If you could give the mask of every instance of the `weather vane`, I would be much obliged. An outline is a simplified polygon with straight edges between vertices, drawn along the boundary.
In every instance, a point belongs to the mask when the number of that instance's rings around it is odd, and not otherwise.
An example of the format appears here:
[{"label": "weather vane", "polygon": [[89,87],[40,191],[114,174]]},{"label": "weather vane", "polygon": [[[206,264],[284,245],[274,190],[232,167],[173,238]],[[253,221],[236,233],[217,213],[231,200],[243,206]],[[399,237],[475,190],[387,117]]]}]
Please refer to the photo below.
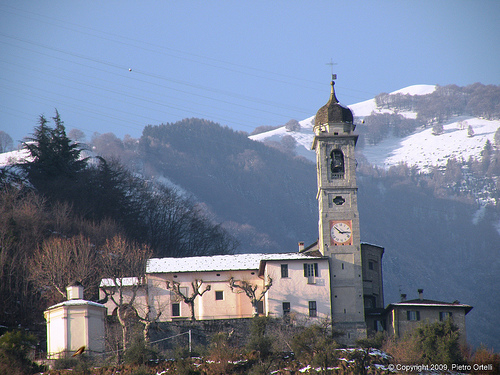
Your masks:
[{"label": "weather vane", "polygon": [[332,58],[329,63],[326,63],[326,65],[330,65],[331,67],[332,81],[337,79],[337,75],[333,73],[333,66],[338,64],[336,63],[334,63]]}]

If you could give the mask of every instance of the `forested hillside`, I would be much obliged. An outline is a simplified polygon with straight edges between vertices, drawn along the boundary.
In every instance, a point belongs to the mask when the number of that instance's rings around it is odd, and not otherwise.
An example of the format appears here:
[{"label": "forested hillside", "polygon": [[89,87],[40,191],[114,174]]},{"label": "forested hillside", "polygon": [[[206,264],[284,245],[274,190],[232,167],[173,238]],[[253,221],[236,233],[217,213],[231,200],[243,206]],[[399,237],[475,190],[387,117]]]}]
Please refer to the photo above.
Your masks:
[{"label": "forested hillside", "polygon": [[98,285],[103,277],[140,277],[145,270],[145,261],[150,257],[226,254],[233,252],[237,244],[233,237],[203,212],[196,203],[179,195],[172,189],[135,176],[117,161],[111,162],[101,156],[93,157],[67,136],[63,122],[56,111],[53,128],[45,117],[41,116],[32,137],[23,145],[29,157],[1,169],[0,178],[0,316],[1,329],[19,327],[38,330],[44,335],[43,311],[49,306],[66,299],[65,287],[75,280],[85,285],[85,298],[95,300],[98,296]]},{"label": "forested hillside", "polygon": [[[364,123],[359,125],[358,131],[366,136],[366,143],[375,144],[390,136],[404,137],[414,132],[418,127],[425,126],[435,127],[437,133],[444,122],[455,116],[466,116],[477,117],[491,120],[500,118],[500,86],[476,83],[462,88],[456,85],[437,86],[435,91],[426,95],[395,94],[381,93],[375,97],[377,108],[381,111],[387,110],[387,113],[377,113],[364,117]],[[415,113],[414,119],[401,115],[405,112]]]},{"label": "forested hillside", "polygon": [[317,219],[309,220],[316,217],[317,207],[315,199],[316,183],[314,166],[308,161],[266,146],[261,143],[249,140],[246,133],[239,133],[211,122],[197,119],[187,119],[177,123],[145,127],[139,148],[144,171],[151,176],[163,176],[190,192],[223,222],[225,227],[237,236],[241,243],[239,252],[263,252],[294,251],[297,247],[297,242],[301,240],[313,242],[317,237]]}]

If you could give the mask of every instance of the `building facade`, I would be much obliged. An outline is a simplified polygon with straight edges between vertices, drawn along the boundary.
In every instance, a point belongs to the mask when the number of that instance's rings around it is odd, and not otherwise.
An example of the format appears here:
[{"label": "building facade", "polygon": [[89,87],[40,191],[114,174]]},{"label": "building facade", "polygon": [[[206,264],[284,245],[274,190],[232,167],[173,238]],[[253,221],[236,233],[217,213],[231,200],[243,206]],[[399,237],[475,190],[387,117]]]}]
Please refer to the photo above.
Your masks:
[{"label": "building facade", "polygon": [[47,323],[47,359],[53,359],[64,358],[74,353],[79,349],[85,350],[86,355],[90,355],[103,354],[105,350],[105,323],[106,309],[104,305],[83,299],[83,286],[77,282],[67,287],[67,296],[68,300],[50,307],[43,313]]},{"label": "building facade", "polygon": [[[159,321],[185,320],[190,319],[193,313],[195,320],[203,320],[249,318],[256,314],[250,297],[242,290],[231,285],[231,281],[239,285],[245,283],[254,288],[255,297],[259,300],[257,314],[275,317],[291,316],[302,321],[315,321],[329,317],[331,309],[329,262],[326,257],[297,253],[284,253],[282,254],[245,254],[176,258],[153,258],[148,261],[145,280],[140,281],[136,278],[128,278],[122,281],[126,288],[124,303],[131,301],[132,291],[136,293],[134,306],[140,316],[145,317],[148,313],[150,318]],[[104,290],[110,291],[115,288],[114,280],[104,279],[101,283],[101,299],[105,297]],[[110,315],[116,310],[116,304],[109,298],[106,304]],[[198,294],[194,299],[193,311],[182,296],[189,297]],[[268,284],[272,285],[267,289]]]},{"label": "building facade", "polygon": [[449,319],[458,327],[458,331],[460,335],[460,341],[462,345],[466,345],[466,315],[472,310],[472,306],[461,303],[457,301],[451,303],[426,299],[423,298],[423,289],[418,289],[419,298],[410,300],[406,300],[406,295],[403,294],[400,302],[388,304],[384,312],[385,319],[386,324],[385,329],[389,334],[398,337],[403,337],[406,333],[410,332],[423,323],[428,323],[443,322]]}]

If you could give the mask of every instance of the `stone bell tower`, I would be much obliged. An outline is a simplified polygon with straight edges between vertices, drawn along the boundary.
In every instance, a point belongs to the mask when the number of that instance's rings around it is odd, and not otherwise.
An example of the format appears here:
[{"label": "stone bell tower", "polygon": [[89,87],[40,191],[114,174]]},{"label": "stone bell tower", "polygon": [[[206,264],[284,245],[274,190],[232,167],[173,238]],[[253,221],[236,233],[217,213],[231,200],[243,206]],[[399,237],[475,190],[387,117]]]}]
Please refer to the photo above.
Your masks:
[{"label": "stone bell tower", "polygon": [[358,135],[353,134],[355,129],[352,112],[346,107],[338,103],[334,88],[336,75],[332,76],[330,99],[325,106],[320,108],[316,115],[313,130],[315,134],[312,147],[316,151],[319,215],[319,235],[318,248],[321,253],[330,258],[330,274],[332,318],[336,327],[344,331],[348,342],[354,342],[356,339],[366,337],[366,327],[364,315],[363,286],[359,216],[357,203],[356,162],[354,153]]}]

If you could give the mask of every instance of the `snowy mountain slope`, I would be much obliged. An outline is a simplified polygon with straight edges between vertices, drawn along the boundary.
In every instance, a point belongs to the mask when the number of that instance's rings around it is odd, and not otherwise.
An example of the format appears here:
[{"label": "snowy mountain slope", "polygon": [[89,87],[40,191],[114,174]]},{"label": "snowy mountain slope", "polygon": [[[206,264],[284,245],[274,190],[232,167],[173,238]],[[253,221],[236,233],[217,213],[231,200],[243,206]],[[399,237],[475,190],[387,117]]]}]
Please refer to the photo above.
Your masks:
[{"label": "snowy mountain slope", "polygon": [[[397,138],[389,138],[374,146],[364,148],[363,153],[370,163],[385,168],[402,163],[412,166],[416,166],[421,172],[429,172],[433,166],[444,167],[450,158],[467,161],[470,157],[479,158],[487,140],[494,144],[494,134],[500,126],[500,120],[490,121],[476,118],[464,117],[459,117],[444,125],[444,134],[434,135],[431,128],[424,129],[403,139]],[[474,129],[474,136],[469,137],[466,129],[459,125],[463,120]]]},{"label": "snowy mountain slope", "polygon": [[[427,172],[434,166],[445,166],[449,158],[468,160],[470,156],[478,158],[487,140],[493,143],[495,131],[500,127],[500,121],[489,121],[484,119],[468,117],[458,117],[444,124],[444,133],[440,135],[433,135],[430,128],[422,129],[411,135],[404,138],[389,137],[376,145],[367,145],[360,151],[370,163],[385,169],[404,162],[409,166],[414,166],[423,172]],[[280,141],[283,136],[289,135],[295,138],[297,142],[296,153],[314,162],[315,162],[315,154],[310,148],[313,140],[312,123],[314,116],[299,122],[301,126],[300,131],[295,132],[286,130],[285,126],[271,131],[251,136],[250,138],[257,141]],[[390,110],[377,108],[375,98],[349,106],[358,122],[372,113],[394,113]],[[432,85],[414,85],[396,91],[390,94],[397,94],[424,95],[432,93],[436,87]],[[416,114],[412,112],[397,112],[405,117],[410,118],[415,118]],[[470,124],[474,131],[474,136],[468,138],[467,129]],[[463,128],[460,123],[466,121],[467,125]]]},{"label": "snowy mountain slope", "polygon": [[29,153],[26,149],[23,149],[19,150],[2,153],[0,153],[0,168],[20,162],[27,159],[29,157]]}]

